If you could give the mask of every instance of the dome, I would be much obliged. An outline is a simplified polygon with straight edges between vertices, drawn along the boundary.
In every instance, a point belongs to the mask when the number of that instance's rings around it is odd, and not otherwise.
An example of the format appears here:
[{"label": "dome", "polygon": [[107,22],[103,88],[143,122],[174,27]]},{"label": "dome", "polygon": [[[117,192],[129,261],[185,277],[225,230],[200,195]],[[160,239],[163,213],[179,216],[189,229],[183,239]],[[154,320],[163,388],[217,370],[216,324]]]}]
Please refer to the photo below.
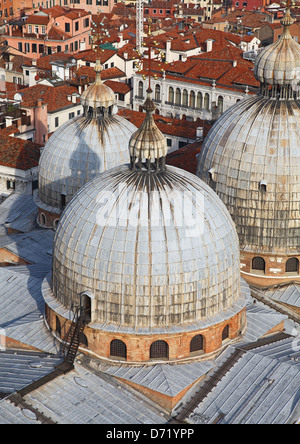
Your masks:
[{"label": "dome", "polygon": [[[279,41],[267,48],[255,61],[255,73],[259,72],[264,64],[266,69],[260,76],[261,84],[259,93],[236,104],[225,112],[217,121],[208,134],[198,158],[197,175],[214,189],[228,209],[236,225],[241,251],[241,271],[247,282],[260,286],[268,286],[299,278],[300,244],[300,209],[299,205],[300,187],[300,89],[292,81],[290,74],[300,63],[299,45],[293,41],[288,30],[291,22],[288,9],[283,20],[284,32]],[[280,68],[276,65],[275,60],[282,62]]]},{"label": "dome", "polygon": [[272,85],[292,85],[299,80],[300,68],[300,45],[295,40],[291,38],[289,27],[293,22],[293,20],[288,9],[282,21],[284,28],[283,34],[275,43],[268,46],[258,55],[255,61],[254,75],[258,81]]},{"label": "dome", "polygon": [[88,292],[92,296],[94,303],[94,322],[103,329],[115,324],[118,331],[125,329],[158,329],[165,332],[172,326],[182,326],[192,324],[211,317],[220,319],[220,314],[236,307],[240,297],[239,248],[234,224],[224,205],[211,189],[195,176],[173,167],[168,167],[164,173],[136,172],[125,165],[105,172],[83,187],[76,195],[63,214],[55,236],[53,259],[53,297],[66,307],[80,305],[80,294]]},{"label": "dome", "polygon": [[39,194],[36,200],[41,212],[59,215],[64,207],[68,204],[76,192],[86,183],[102,172],[106,170],[129,161],[128,142],[136,127],[128,121],[120,116],[114,114],[115,97],[113,91],[102,83],[100,71],[97,64],[96,73],[96,82],[83,93],[81,99],[84,109],[84,114],[67,122],[57,129],[47,142],[42,152],[39,164]]},{"label": "dome", "polygon": [[115,95],[111,88],[110,88],[102,82],[100,72],[101,74],[101,68],[100,61],[98,58],[96,61],[96,69],[95,67],[96,74],[96,78],[95,83],[88,88],[82,93],[81,98],[81,104],[85,107],[96,109],[100,107],[108,108],[111,106],[115,105],[116,100],[115,99]]},{"label": "dome", "polygon": [[271,100],[263,96],[254,96],[235,105],[222,115],[208,134],[198,160],[198,176],[213,187],[228,209],[236,225],[241,247],[245,251],[291,253],[300,250],[300,209],[299,205],[300,185],[300,151],[299,147],[300,133],[300,101]]},{"label": "dome", "polygon": [[61,208],[61,194],[66,195],[66,204],[70,201],[76,192],[86,183],[100,173],[106,170],[129,161],[129,156],[127,144],[136,127],[125,119],[116,115],[106,117],[101,122],[96,118],[91,118],[84,116],[80,116],[63,125],[51,136],[42,153],[39,164],[39,198],[42,204],[59,212]]}]

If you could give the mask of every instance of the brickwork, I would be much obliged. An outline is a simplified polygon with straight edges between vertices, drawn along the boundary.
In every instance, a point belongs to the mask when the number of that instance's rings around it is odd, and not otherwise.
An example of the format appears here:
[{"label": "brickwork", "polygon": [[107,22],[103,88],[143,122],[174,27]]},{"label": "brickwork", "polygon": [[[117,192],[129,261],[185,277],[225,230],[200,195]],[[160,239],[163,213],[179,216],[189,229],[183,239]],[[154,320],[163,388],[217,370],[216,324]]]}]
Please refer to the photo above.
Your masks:
[{"label": "brickwork", "polygon": [[[88,345],[88,349],[103,358],[115,360],[122,360],[122,358],[110,356],[110,346],[112,341],[117,339],[126,344],[127,356],[126,362],[148,362],[153,360],[150,357],[150,349],[152,344],[157,341],[165,341],[168,345],[168,358],[158,358],[157,360],[176,362],[175,361],[187,360],[196,356],[212,354],[218,351],[224,344],[222,340],[222,335],[225,328],[229,326],[229,340],[237,338],[245,328],[245,308],[242,311],[226,321],[202,330],[186,332],[176,334],[162,335],[156,334],[150,335],[142,335],[115,333],[106,332],[94,329],[86,326],[84,332]],[[60,316],[46,306],[46,317],[48,325],[53,332],[57,332],[57,326],[59,326],[59,334],[63,340],[67,336],[71,323]],[[196,352],[191,353],[190,348],[191,340],[197,335],[202,335],[203,339],[203,349]]]},{"label": "brickwork", "polygon": [[55,229],[59,220],[60,216],[59,214],[52,213],[43,209],[39,208],[38,209],[38,224],[42,227],[47,228],[51,228]]},{"label": "brickwork", "polygon": [[[282,255],[268,254],[264,253],[260,254],[242,251],[240,255],[241,263],[241,271],[242,277],[246,280],[248,284],[263,287],[280,284],[281,283],[287,283],[293,281],[300,281],[300,277],[299,272],[290,273],[286,273],[286,263],[289,259],[296,258],[300,262],[300,255]],[[265,271],[253,269],[253,258],[261,257],[265,262]]]}]

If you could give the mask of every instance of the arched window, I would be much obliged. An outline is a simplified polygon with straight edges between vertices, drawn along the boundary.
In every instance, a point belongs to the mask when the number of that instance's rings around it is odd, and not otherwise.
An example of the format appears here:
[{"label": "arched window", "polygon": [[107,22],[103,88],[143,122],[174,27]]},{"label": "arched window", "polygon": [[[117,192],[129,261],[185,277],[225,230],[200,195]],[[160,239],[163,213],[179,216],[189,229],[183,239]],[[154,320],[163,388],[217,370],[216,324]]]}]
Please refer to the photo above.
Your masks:
[{"label": "arched window", "polygon": [[87,338],[84,334],[84,333],[81,332],[79,335],[79,341],[80,345],[87,347],[88,347],[88,342]]},{"label": "arched window", "polygon": [[122,341],[118,339],[114,339],[110,344],[110,356],[112,357],[116,357],[120,358],[127,359],[127,348],[126,344]]},{"label": "arched window", "polygon": [[208,93],[206,93],[204,97],[204,109],[209,110],[210,104],[210,98]]},{"label": "arched window", "polygon": [[56,325],[55,330],[56,334],[60,339],[61,335],[61,323],[58,317],[56,315]]},{"label": "arched window", "polygon": [[168,99],[169,103],[174,103],[174,91],[173,87],[169,87],[169,94]]},{"label": "arched window", "polygon": [[197,97],[197,107],[198,109],[202,109],[203,105],[203,96],[201,92],[198,92]]},{"label": "arched window", "polygon": [[159,101],[160,99],[160,85],[157,84],[155,87],[155,100]]},{"label": "arched window", "polygon": [[195,93],[196,92],[192,91],[190,93],[190,104],[189,106],[193,108],[195,108]]},{"label": "arched window", "polygon": [[223,112],[223,106],[224,100],[222,96],[219,96],[218,99],[218,105],[217,103],[218,109],[218,111],[221,115]]},{"label": "arched window", "polygon": [[144,88],[143,83],[141,80],[138,85],[138,96],[141,98],[143,98],[144,94]]},{"label": "arched window", "polygon": [[227,326],[223,329],[222,334],[222,341],[224,341],[229,338],[229,325],[225,325]]},{"label": "arched window", "polygon": [[255,270],[263,272],[265,272],[265,260],[261,257],[254,257],[252,261],[252,269]]},{"label": "arched window", "polygon": [[188,93],[186,89],[183,90],[182,101],[182,105],[184,106],[188,106]]},{"label": "arched window", "polygon": [[178,87],[176,90],[175,100],[175,104],[177,105],[181,105],[181,91]]},{"label": "arched window", "polygon": [[287,260],[285,268],[285,272],[288,273],[292,273],[299,274],[299,260],[296,258],[291,258]]},{"label": "arched window", "polygon": [[40,222],[42,226],[45,226],[46,224],[46,218],[43,212],[42,214],[41,212],[40,217]]},{"label": "arched window", "polygon": [[191,340],[190,345],[190,353],[191,353],[203,350],[204,344],[203,336],[201,335],[197,335]]},{"label": "arched window", "polygon": [[168,344],[164,341],[160,340],[158,340],[151,345],[150,352],[150,359],[168,359],[169,355],[169,348]]},{"label": "arched window", "polygon": [[86,323],[92,322],[91,321],[91,298],[88,294],[84,293],[82,293],[81,296],[81,307],[82,311],[81,314]]}]

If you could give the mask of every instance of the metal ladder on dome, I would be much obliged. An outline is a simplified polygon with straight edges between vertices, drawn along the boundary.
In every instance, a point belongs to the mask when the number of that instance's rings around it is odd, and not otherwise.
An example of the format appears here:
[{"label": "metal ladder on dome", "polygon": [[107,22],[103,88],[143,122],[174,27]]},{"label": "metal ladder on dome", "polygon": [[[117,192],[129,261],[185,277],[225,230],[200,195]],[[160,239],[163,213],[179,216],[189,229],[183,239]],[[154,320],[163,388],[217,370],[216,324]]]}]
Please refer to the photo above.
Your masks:
[{"label": "metal ladder on dome", "polygon": [[84,307],[77,307],[75,310],[74,317],[66,339],[65,344],[63,348],[63,352],[65,356],[64,363],[68,366],[74,367],[74,362],[77,354],[80,343],[80,338],[84,330],[84,328],[87,322],[86,321],[85,311]]}]

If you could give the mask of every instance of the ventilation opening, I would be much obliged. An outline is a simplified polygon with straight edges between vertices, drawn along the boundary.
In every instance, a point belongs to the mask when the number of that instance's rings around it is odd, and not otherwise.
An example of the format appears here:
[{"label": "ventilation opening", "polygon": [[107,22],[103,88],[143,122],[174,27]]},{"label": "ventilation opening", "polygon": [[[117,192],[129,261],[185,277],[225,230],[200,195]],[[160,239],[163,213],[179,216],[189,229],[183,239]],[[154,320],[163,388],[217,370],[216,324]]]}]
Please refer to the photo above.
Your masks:
[{"label": "ventilation opening", "polygon": [[293,275],[298,275],[299,273],[299,260],[296,258],[289,258],[286,263],[285,270],[286,274]]},{"label": "ventilation opening", "polygon": [[123,341],[116,339],[112,341],[110,345],[110,357],[115,357],[120,358],[126,360],[127,358],[127,348],[126,344]]},{"label": "ventilation opening", "polygon": [[151,345],[150,352],[150,359],[168,359],[169,357],[169,347],[167,343],[164,341],[160,340],[155,342]]},{"label": "ventilation opening", "polygon": [[252,261],[252,270],[259,274],[265,274],[265,260],[261,257],[254,257]]},{"label": "ventilation opening", "polygon": [[204,345],[204,340],[202,335],[197,335],[191,340],[190,347],[190,353],[192,354],[196,354],[202,351],[203,351]]}]

